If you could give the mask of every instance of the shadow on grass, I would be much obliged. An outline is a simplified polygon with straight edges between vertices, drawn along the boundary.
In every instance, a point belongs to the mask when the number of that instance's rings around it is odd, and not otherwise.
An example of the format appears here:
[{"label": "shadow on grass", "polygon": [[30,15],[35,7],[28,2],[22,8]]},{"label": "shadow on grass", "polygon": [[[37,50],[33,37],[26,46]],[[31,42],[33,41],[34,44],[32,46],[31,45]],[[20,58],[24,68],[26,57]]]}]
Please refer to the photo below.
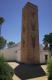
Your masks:
[{"label": "shadow on grass", "polygon": [[27,64],[21,64],[17,67],[16,67],[14,71],[15,71],[16,76],[17,76],[22,80],[31,79],[29,78],[34,78],[42,76],[45,76],[46,74],[42,68],[41,65],[37,65],[31,64],[33,65]]}]

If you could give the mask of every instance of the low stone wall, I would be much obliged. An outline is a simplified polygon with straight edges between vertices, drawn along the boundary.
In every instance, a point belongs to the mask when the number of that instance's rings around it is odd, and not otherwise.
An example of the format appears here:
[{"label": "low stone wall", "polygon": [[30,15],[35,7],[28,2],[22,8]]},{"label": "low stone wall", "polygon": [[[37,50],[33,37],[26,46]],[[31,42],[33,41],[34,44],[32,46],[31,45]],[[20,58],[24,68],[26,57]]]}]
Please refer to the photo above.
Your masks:
[{"label": "low stone wall", "polygon": [[[0,55],[3,55],[6,60],[9,61],[16,61],[21,62],[21,45],[17,45],[11,48],[4,49],[0,51]],[[48,59],[49,57],[49,51],[47,51],[40,49],[40,63],[45,63],[45,55],[48,55]]]},{"label": "low stone wall", "polygon": [[6,60],[11,61],[19,61],[20,63],[21,59],[21,51],[20,53],[21,49],[20,51],[20,46],[15,46],[15,47],[4,49],[0,51],[0,55],[3,55]]}]

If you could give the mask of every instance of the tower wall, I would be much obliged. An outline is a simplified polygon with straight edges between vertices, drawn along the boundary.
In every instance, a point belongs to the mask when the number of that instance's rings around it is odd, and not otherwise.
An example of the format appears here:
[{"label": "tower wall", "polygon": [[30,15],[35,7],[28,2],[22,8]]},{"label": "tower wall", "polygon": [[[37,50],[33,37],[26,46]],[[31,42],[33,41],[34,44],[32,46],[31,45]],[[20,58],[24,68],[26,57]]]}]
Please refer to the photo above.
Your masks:
[{"label": "tower wall", "polygon": [[39,49],[39,35],[38,22],[38,7],[30,3],[27,3],[22,10],[22,28],[21,41],[21,59],[22,63],[29,63],[30,64],[35,63],[36,64],[40,62],[40,58]]}]

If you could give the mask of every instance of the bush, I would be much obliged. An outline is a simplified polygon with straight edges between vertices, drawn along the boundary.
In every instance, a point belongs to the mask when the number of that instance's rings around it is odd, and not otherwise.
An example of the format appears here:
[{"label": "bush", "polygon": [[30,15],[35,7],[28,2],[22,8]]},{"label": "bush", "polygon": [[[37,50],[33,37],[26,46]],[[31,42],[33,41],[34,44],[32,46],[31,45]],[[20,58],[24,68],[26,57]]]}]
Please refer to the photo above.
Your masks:
[{"label": "bush", "polygon": [[52,80],[52,58],[50,59],[49,59],[47,64],[48,76],[48,80]]},{"label": "bush", "polygon": [[4,58],[2,57],[0,57],[0,80],[12,80],[12,77],[14,73],[13,69],[6,63]]}]

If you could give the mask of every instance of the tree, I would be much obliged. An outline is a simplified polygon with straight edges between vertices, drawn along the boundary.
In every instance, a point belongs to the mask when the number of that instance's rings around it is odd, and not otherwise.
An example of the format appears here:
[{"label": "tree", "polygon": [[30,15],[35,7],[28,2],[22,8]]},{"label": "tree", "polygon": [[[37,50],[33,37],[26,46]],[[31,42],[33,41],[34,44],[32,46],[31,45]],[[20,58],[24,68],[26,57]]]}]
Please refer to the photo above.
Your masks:
[{"label": "tree", "polygon": [[43,44],[45,45],[44,49],[47,50],[48,49],[48,45],[49,35],[47,33],[45,36],[44,34]]},{"label": "tree", "polygon": [[52,80],[52,58],[50,58],[47,63],[47,68],[48,76],[48,80]]},{"label": "tree", "polygon": [[3,56],[0,56],[0,80],[14,80],[12,78],[14,74],[14,69],[13,71],[12,67],[9,66]]},{"label": "tree", "polygon": [[49,35],[47,33],[44,37],[43,41],[45,41],[42,43],[46,44],[44,43],[48,42],[49,38]]},{"label": "tree", "polygon": [[[52,50],[52,33],[48,33],[50,34],[47,34],[44,36],[43,43],[48,45],[49,43],[49,50]],[[45,44],[45,46],[46,46],[46,45]]]},{"label": "tree", "polygon": [[50,50],[52,50],[52,33],[50,33],[49,36],[49,40],[48,41]]},{"label": "tree", "polygon": [[0,37],[0,49],[3,49],[4,48],[6,44],[6,40],[2,37]]},{"label": "tree", "polygon": [[4,18],[2,17],[0,17],[0,37],[1,35],[1,27],[4,21]]},{"label": "tree", "polygon": [[9,48],[15,45],[15,42],[11,41],[9,42],[8,42],[7,46],[8,44],[8,48]]}]

